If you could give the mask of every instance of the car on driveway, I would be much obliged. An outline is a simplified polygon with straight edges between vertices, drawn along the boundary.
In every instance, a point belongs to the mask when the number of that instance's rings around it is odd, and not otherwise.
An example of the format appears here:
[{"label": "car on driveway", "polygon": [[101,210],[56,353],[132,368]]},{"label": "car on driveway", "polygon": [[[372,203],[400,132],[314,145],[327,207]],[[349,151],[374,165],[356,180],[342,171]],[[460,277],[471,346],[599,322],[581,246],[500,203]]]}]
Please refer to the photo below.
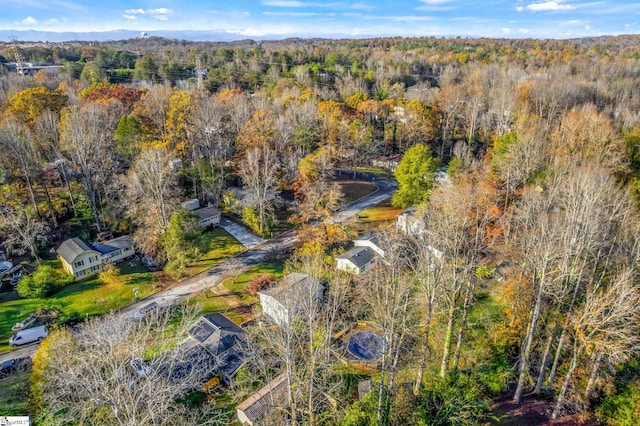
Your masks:
[{"label": "car on driveway", "polygon": [[159,304],[158,306],[157,302],[152,302],[142,307],[135,312],[133,317],[136,321],[140,321],[141,320],[150,313],[154,311],[159,309]]},{"label": "car on driveway", "polygon": [[10,359],[5,361],[0,364],[0,379],[8,377],[19,372],[23,372],[29,370],[31,367],[32,362],[30,357],[26,357],[22,358]]}]

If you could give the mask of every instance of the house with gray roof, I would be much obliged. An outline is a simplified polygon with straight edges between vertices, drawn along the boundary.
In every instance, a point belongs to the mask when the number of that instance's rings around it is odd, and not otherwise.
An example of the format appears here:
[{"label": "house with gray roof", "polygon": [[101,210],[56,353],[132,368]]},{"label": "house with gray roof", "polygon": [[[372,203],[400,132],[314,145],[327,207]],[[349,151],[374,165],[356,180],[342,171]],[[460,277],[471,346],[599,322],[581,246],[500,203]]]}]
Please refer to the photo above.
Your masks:
[{"label": "house with gray roof", "polygon": [[246,339],[244,330],[224,315],[219,313],[204,315],[189,329],[188,334],[213,357],[218,372],[226,383],[230,383],[238,370],[242,365],[244,361],[243,353]]},{"label": "house with gray roof", "polygon": [[354,240],[354,247],[346,252],[336,257],[336,269],[353,273],[357,275],[364,273],[373,267],[376,263],[384,258],[385,252],[379,245],[378,236],[375,232],[369,232],[360,236]]},{"label": "house with gray roof", "polygon": [[65,271],[76,278],[82,278],[97,274],[103,269],[103,265],[112,262],[118,262],[134,255],[133,239],[130,236],[127,235],[100,243],[92,244],[81,238],[76,237],[65,240],[56,251]]},{"label": "house with gray roof", "polygon": [[324,286],[316,279],[306,274],[297,273],[291,273],[282,278],[276,285],[266,290],[258,292],[260,303],[264,314],[270,318],[280,326],[288,326],[293,318],[298,315],[309,312],[314,312],[318,310],[323,300]]}]

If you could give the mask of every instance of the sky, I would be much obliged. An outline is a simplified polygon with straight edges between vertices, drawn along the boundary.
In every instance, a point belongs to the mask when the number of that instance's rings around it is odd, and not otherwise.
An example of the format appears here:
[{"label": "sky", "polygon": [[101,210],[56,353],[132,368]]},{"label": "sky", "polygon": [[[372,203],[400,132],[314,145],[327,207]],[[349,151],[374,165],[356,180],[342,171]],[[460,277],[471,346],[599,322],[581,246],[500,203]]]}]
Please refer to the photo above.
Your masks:
[{"label": "sky", "polygon": [[456,0],[255,0],[109,0],[0,0],[0,30],[33,30],[55,32],[97,32],[127,29],[143,32],[164,31],[203,31],[226,32],[245,38],[325,37],[329,38],[391,36],[439,36],[564,38],[640,33],[640,1],[606,0],[602,1],[554,0],[492,0],[478,1]]}]

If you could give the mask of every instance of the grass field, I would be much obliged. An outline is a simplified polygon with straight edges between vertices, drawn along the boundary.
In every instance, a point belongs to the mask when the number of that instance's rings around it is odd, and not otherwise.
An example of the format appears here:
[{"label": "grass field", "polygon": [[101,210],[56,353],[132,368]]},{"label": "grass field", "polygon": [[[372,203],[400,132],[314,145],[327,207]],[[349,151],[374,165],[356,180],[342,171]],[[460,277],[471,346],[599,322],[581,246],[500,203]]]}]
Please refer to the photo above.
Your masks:
[{"label": "grass field", "polygon": [[13,375],[6,378],[0,379],[0,416],[23,416],[28,415],[27,407],[29,395],[29,372],[25,372]]},{"label": "grass field", "polygon": [[240,274],[232,280],[228,279],[222,283],[222,288],[218,288],[217,291],[209,291],[197,294],[190,299],[190,303],[195,303],[199,304],[202,310],[203,314],[218,313],[223,313],[236,323],[241,324],[249,320],[253,317],[253,305],[257,302],[257,298],[250,295],[246,292],[246,285],[254,275],[270,273],[275,275],[276,279],[282,276],[284,264],[281,260],[270,260],[255,266]]},{"label": "grass field", "polygon": [[204,233],[208,237],[207,244],[208,251],[201,256],[200,260],[192,264],[186,268],[186,276],[193,276],[219,263],[225,259],[239,253],[244,250],[244,246],[222,228],[217,227]]},{"label": "grass field", "polygon": [[346,204],[350,203],[359,199],[376,191],[378,187],[374,184],[369,182],[361,181],[341,181],[337,183],[341,186],[340,187],[343,194],[342,201]]},{"label": "grass field", "polygon": [[[130,263],[126,261],[118,265],[122,279],[120,283],[105,284],[96,277],[88,280],[71,284],[54,294],[46,298],[26,299],[20,298],[15,291],[1,293],[0,312],[0,353],[10,351],[8,340],[12,334],[11,327],[31,314],[41,308],[53,309],[59,313],[58,322],[63,322],[71,318],[98,315],[118,309],[133,301],[133,289],[138,287],[138,294],[141,298],[156,292],[156,280],[152,273],[147,272],[136,262]],[[51,261],[56,267],[61,267],[59,261]]]},{"label": "grass field", "polygon": [[392,207],[389,200],[388,200],[380,204],[371,208],[361,211],[359,215],[359,219],[364,222],[394,221],[396,220],[399,213],[404,210],[401,208]]}]

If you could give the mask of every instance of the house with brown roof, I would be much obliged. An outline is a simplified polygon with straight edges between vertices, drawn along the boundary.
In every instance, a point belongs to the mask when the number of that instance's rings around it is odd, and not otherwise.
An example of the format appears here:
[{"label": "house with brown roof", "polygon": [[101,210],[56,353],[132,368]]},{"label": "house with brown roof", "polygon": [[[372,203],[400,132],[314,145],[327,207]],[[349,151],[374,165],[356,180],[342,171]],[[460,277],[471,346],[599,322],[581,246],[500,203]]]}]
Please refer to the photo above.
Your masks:
[{"label": "house with brown roof", "polygon": [[242,425],[251,426],[256,425],[264,416],[277,407],[280,402],[286,397],[286,387],[287,383],[285,374],[282,374],[277,377],[237,406],[236,413],[238,420]]}]

